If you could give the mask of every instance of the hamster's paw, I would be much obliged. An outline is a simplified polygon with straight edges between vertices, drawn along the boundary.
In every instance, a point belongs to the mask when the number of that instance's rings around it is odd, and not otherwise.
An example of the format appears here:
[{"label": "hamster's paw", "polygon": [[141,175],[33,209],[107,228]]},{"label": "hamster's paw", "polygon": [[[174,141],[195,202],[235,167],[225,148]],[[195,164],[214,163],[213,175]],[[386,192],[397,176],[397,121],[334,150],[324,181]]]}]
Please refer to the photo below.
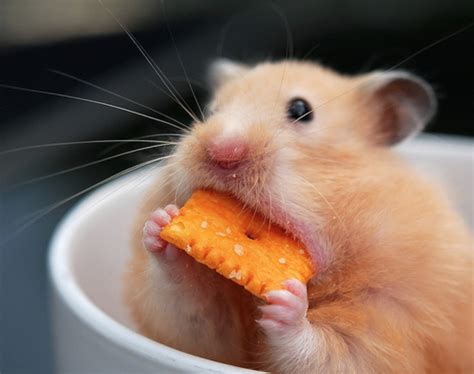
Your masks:
[{"label": "hamster's paw", "polygon": [[279,290],[271,291],[266,294],[267,305],[261,306],[262,317],[257,322],[263,329],[266,334],[270,336],[277,336],[286,333],[303,326],[306,320],[306,314],[308,307],[307,290],[305,285],[301,282],[295,279],[291,279],[284,282],[285,290]]},{"label": "hamster's paw", "polygon": [[145,224],[143,230],[143,247],[158,257],[162,256],[165,260],[169,260],[171,261],[177,259],[180,255],[181,251],[174,246],[161,239],[159,235],[163,227],[167,225],[171,220],[171,219],[179,214],[179,210],[176,205],[171,204],[162,209],[158,209],[153,212]]}]

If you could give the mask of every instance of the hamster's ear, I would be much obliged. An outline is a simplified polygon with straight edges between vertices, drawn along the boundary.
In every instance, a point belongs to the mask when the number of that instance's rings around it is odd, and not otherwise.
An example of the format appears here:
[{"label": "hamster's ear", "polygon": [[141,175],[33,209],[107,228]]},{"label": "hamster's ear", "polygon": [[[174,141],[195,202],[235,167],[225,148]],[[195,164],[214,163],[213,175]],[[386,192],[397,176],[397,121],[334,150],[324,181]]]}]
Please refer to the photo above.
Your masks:
[{"label": "hamster's ear", "polygon": [[250,69],[247,65],[246,65],[232,61],[228,59],[218,59],[212,63],[209,69],[208,75],[210,83],[213,88],[218,88],[224,83],[230,80],[238,77]]},{"label": "hamster's ear", "polygon": [[429,84],[420,78],[406,72],[400,71],[392,71],[390,72],[376,72],[367,76],[367,81],[363,85],[364,94],[368,94],[369,102],[380,108],[378,112],[380,116],[377,120],[378,132],[377,139],[387,145],[392,145],[397,143],[408,137],[416,134],[421,131],[434,115],[436,111],[437,105],[436,97],[433,89]]}]

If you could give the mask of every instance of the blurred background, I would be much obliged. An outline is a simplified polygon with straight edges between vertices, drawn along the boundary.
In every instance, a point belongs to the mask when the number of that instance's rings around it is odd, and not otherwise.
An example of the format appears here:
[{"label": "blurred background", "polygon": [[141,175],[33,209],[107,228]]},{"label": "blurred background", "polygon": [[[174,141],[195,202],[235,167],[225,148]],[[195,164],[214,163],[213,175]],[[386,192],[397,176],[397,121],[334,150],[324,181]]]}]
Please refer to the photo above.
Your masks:
[{"label": "blurred background", "polygon": [[[111,107],[73,99],[14,89],[10,86],[51,92],[98,101],[160,117],[144,105],[187,123],[190,117],[168,96],[165,88],[116,19],[129,29],[163,71],[177,91],[193,110],[198,111],[180,63],[181,59],[199,101],[204,104],[208,95],[205,76],[206,67],[217,56],[253,63],[265,59],[280,59],[288,56],[318,61],[347,73],[360,73],[375,69],[385,69],[401,63],[400,67],[415,72],[433,84],[439,96],[439,113],[426,131],[439,134],[473,136],[474,114],[474,27],[463,29],[474,21],[474,2],[470,0],[387,0],[383,1],[353,0],[248,1],[146,0],[104,0],[102,5],[96,0],[0,0],[0,85],[0,151],[38,144],[106,139],[127,139],[154,134],[177,133],[175,128]],[[52,373],[52,361],[46,259],[48,242],[58,221],[79,197],[69,198],[89,187],[156,154],[145,151],[128,152],[148,144],[83,144],[31,149],[0,154],[0,243],[8,242],[0,247],[0,373]],[[92,86],[99,86],[136,102],[130,102]],[[110,160],[95,164],[104,157]],[[111,157],[126,152],[130,153],[119,157]]]}]

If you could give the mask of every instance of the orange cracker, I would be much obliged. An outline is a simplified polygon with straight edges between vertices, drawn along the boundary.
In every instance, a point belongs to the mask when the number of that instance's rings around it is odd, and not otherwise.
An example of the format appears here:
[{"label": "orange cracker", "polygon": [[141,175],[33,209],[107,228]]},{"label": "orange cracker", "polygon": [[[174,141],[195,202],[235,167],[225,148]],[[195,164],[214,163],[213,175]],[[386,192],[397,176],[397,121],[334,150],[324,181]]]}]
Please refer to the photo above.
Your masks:
[{"label": "orange cracker", "polygon": [[302,245],[289,236],[279,226],[271,225],[260,215],[249,210],[243,209],[242,204],[228,195],[210,190],[197,190],[186,203],[177,217],[173,218],[172,222],[163,229],[160,235],[166,241],[185,251],[196,260],[215,270],[222,275],[244,287],[253,294],[261,298],[269,291],[283,289],[282,282],[293,277],[306,284],[315,272],[312,261]]}]

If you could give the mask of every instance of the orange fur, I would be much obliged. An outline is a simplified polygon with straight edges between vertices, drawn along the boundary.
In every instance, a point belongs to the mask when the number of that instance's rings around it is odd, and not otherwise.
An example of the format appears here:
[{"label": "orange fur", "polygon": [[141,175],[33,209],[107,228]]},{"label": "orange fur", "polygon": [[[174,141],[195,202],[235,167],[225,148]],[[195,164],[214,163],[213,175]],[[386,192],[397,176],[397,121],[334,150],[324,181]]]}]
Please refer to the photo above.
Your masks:
[{"label": "orange fur", "polygon": [[[128,301],[141,331],[148,336],[182,350],[226,362],[280,372],[415,373],[469,373],[473,371],[473,262],[472,239],[442,191],[418,175],[389,149],[381,145],[384,135],[376,130],[383,117],[379,104],[359,86],[367,77],[345,77],[314,64],[290,62],[260,65],[219,86],[212,104],[218,109],[205,124],[198,124],[177,148],[169,164],[167,188],[160,187],[161,180],[144,206],[138,220],[134,241],[134,254],[126,284]],[[321,270],[308,286],[310,330],[280,342],[270,341],[260,333],[254,322],[258,301],[199,265],[186,275],[187,282],[174,282],[160,272],[160,265],[141,248],[141,232],[147,213],[176,199],[179,206],[194,188],[210,188],[231,192],[247,205],[294,234],[324,260]],[[213,174],[206,163],[205,150],[207,142],[226,133],[246,137],[251,150],[252,166],[231,183]],[[315,108],[315,118],[311,124],[289,124],[285,113],[288,100],[295,96],[304,97]],[[184,330],[190,317],[178,312],[181,307],[200,317],[202,327],[196,337]],[[224,321],[218,318],[223,312],[229,317]],[[186,337],[176,336],[177,330]]]}]

